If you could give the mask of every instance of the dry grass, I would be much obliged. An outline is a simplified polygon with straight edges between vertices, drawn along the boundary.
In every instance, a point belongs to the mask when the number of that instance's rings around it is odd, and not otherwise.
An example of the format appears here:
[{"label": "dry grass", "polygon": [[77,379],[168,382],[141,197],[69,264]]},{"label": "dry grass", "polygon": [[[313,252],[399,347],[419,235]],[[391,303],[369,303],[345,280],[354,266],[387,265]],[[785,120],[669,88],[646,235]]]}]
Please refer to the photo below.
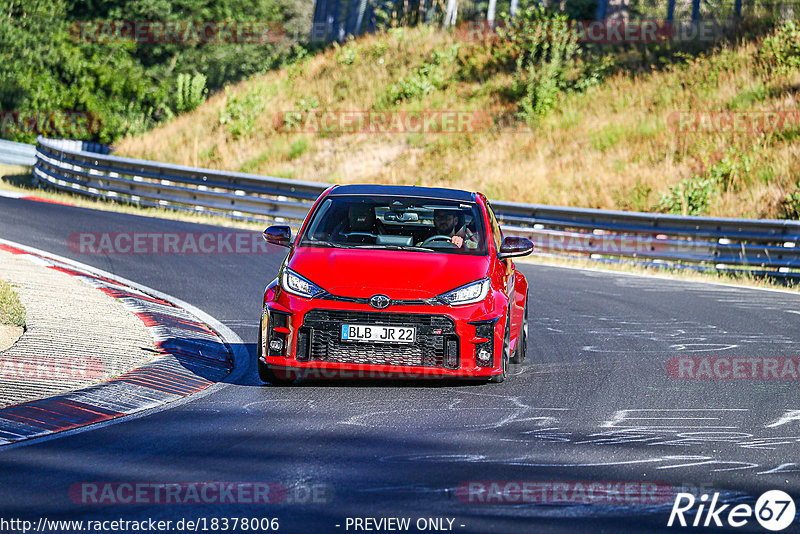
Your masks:
[{"label": "dry grass", "polygon": [[[562,205],[651,211],[669,186],[706,170],[730,153],[751,158],[749,177],[711,202],[707,215],[774,217],[780,215],[780,200],[800,187],[800,146],[795,135],[678,134],[667,126],[668,114],[682,110],[797,110],[800,77],[768,78],[755,63],[756,43],[742,43],[717,50],[714,54],[654,73],[631,76],[619,74],[585,93],[565,95],[554,112],[528,133],[416,134],[288,134],[277,131],[277,113],[310,107],[325,110],[383,110],[382,97],[389,87],[430,59],[434,50],[445,50],[456,42],[451,35],[423,28],[365,37],[338,50],[330,50],[295,66],[249,80],[211,98],[205,105],[146,134],[124,139],[118,145],[118,153],[135,157],[308,180],[348,183],[366,182],[448,186],[482,191],[492,198]],[[389,109],[487,110],[496,113],[509,111],[501,91],[511,83],[506,75],[495,75],[483,83],[457,82]],[[249,129],[234,120],[223,124],[220,118],[238,105],[252,115]],[[472,45],[461,43],[463,57]]]}]

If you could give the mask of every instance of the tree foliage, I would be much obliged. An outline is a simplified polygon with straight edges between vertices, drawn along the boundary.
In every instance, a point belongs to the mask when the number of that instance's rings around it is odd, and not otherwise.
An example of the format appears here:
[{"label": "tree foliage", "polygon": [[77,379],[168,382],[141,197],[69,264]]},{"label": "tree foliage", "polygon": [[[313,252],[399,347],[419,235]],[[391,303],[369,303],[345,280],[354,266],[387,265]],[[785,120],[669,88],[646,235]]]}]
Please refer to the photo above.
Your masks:
[{"label": "tree foliage", "polygon": [[[0,112],[31,115],[36,112],[49,116],[65,112],[81,112],[97,119],[86,128],[68,131],[43,131],[42,122],[22,124],[22,120],[4,120],[0,136],[30,143],[40,133],[112,142],[121,136],[147,129],[177,113],[195,108],[206,96],[206,88],[213,92],[234,81],[280,66],[297,53],[310,30],[310,3],[298,0],[94,0],[0,0]],[[118,41],[94,42],[81,37],[75,26],[90,21],[143,21],[160,22],[247,21],[268,22],[284,27],[285,35],[273,42],[253,43],[183,42],[179,43]]]}]

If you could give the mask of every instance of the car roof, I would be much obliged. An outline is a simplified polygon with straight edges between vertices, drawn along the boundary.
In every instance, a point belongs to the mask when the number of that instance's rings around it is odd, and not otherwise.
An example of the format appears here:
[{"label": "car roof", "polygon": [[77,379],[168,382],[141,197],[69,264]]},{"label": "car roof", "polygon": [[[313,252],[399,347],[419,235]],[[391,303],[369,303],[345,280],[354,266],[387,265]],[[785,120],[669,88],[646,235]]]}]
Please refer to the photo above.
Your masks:
[{"label": "car roof", "polygon": [[348,185],[338,186],[332,189],[328,194],[330,196],[342,196],[346,195],[415,197],[441,199],[469,202],[473,202],[477,199],[475,193],[454,189],[411,186],[387,185]]}]

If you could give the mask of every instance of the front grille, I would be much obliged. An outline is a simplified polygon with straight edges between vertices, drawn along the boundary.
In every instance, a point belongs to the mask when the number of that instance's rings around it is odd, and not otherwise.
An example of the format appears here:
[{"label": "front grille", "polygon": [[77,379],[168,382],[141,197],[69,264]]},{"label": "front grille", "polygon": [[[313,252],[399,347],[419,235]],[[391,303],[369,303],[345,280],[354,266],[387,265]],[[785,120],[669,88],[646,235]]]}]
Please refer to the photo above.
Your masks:
[{"label": "front grille", "polygon": [[[448,317],[438,315],[391,313],[359,312],[329,310],[312,310],[305,315],[303,326],[304,336],[303,344],[309,347],[303,355],[307,360],[356,364],[368,364],[459,368],[458,339],[455,333],[455,322]],[[341,324],[357,324],[407,326],[416,326],[417,330],[416,342],[411,344],[341,342]]]}]

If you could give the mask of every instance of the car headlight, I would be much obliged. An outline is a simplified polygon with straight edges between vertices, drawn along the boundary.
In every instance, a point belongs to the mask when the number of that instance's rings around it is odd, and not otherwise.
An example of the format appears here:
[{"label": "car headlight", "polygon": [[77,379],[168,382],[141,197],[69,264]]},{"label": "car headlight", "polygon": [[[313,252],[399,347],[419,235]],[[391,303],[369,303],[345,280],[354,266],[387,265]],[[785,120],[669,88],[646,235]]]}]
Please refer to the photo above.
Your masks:
[{"label": "car headlight", "polygon": [[312,298],[324,292],[324,290],[315,284],[290,269],[285,268],[282,276],[281,283],[282,288],[289,293],[295,295],[308,298]]},{"label": "car headlight", "polygon": [[490,285],[489,279],[483,279],[465,285],[443,294],[438,297],[451,305],[462,305],[476,303],[485,299],[488,293]]}]

